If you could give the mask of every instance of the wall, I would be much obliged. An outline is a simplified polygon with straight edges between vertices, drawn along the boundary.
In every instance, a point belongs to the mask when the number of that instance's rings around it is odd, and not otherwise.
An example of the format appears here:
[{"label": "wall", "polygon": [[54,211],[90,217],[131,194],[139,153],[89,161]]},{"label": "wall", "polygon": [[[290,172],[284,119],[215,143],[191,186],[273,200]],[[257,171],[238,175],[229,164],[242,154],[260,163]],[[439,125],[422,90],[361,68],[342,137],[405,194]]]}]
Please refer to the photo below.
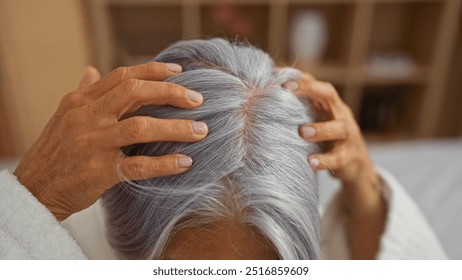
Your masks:
[{"label": "wall", "polygon": [[39,135],[56,108],[62,96],[76,87],[83,72],[84,67],[89,61],[89,53],[86,43],[87,41],[84,22],[83,10],[79,0],[43,0],[39,1],[29,0],[14,1],[8,0],[0,0],[0,95],[0,109],[4,116],[0,121],[9,121],[10,144],[9,154],[20,155],[26,151]]}]

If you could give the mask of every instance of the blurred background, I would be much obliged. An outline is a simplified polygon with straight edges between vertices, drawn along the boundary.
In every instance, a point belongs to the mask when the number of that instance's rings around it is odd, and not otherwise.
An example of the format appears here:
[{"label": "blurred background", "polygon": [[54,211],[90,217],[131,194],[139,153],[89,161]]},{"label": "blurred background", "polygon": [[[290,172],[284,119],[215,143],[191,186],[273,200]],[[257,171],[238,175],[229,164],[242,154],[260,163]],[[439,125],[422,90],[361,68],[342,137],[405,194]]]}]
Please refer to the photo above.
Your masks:
[{"label": "blurred background", "polygon": [[22,154],[37,137],[56,107],[62,95],[76,87],[85,65],[94,64],[105,73],[118,66],[137,64],[151,58],[170,44],[182,39],[222,37],[248,41],[270,53],[279,65],[294,66],[313,73],[316,77],[333,83],[342,97],[353,110],[368,140],[386,141],[421,138],[461,136],[462,132],[462,83],[460,77],[462,70],[462,36],[461,1],[457,0],[241,0],[229,1],[207,0],[44,0],[39,2],[28,0],[0,0],[0,156],[17,156]]},{"label": "blurred background", "polygon": [[[298,67],[334,84],[341,96],[352,109],[371,147],[372,154],[376,161],[393,172],[418,202],[441,238],[451,257],[462,258],[462,225],[454,228],[456,214],[462,214],[462,123],[462,0],[238,0],[230,1],[208,0],[0,0],[0,159],[0,165],[13,167],[16,161],[36,139],[55,110],[62,96],[77,87],[85,65],[93,64],[106,74],[117,66],[137,64],[151,58],[172,43],[182,39],[222,37],[248,41],[270,53],[278,65]],[[321,194],[324,201],[329,196]]]}]

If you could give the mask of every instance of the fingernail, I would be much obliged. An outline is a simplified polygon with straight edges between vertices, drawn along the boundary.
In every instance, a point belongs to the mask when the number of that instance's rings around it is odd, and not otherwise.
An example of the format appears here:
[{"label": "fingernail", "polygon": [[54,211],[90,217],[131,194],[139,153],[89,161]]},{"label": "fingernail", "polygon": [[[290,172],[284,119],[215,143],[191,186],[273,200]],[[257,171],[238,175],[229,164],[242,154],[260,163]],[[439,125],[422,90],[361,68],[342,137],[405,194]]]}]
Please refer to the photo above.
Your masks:
[{"label": "fingernail", "polygon": [[193,162],[191,157],[186,156],[182,156],[178,158],[178,163],[180,168],[187,168],[191,167]]},{"label": "fingernail", "polygon": [[207,123],[202,122],[198,122],[194,121],[192,124],[194,132],[197,134],[205,134],[207,132],[208,128],[206,124]]},{"label": "fingernail", "polygon": [[182,72],[182,68],[181,65],[173,63],[166,63],[167,68],[172,72],[176,73],[180,73]]},{"label": "fingernail", "polygon": [[291,91],[293,91],[297,90],[299,86],[297,85],[299,84],[293,81],[290,81],[285,83],[284,82],[283,87]]},{"label": "fingernail", "polygon": [[305,138],[310,138],[314,136],[316,132],[316,130],[311,126],[302,126],[301,131],[302,137]]},{"label": "fingernail", "polygon": [[203,96],[199,93],[195,91],[189,90],[188,89],[187,96],[191,101],[192,101],[196,103],[200,103],[203,102]]},{"label": "fingernail", "polygon": [[309,158],[309,162],[312,167],[318,167],[320,163],[319,159],[315,158]]}]

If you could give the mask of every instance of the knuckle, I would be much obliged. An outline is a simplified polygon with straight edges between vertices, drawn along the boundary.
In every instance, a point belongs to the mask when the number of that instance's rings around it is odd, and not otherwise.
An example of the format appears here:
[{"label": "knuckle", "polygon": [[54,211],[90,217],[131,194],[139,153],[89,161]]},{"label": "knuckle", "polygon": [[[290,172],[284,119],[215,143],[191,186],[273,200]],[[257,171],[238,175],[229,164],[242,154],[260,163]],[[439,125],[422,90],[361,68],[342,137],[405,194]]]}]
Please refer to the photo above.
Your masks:
[{"label": "knuckle", "polygon": [[142,174],[143,174],[145,170],[145,163],[139,160],[133,160],[133,162],[132,160],[127,168],[128,169],[128,173],[135,177],[140,178]]},{"label": "knuckle", "polygon": [[113,69],[112,75],[114,79],[120,82],[122,82],[127,79],[128,73],[128,67],[124,66],[120,67],[119,67],[114,70]]},{"label": "knuckle", "polygon": [[331,93],[337,94],[336,90],[332,83],[326,82],[324,82],[324,86],[326,89],[326,91],[333,92]]},{"label": "knuckle", "polygon": [[176,84],[169,82],[165,82],[164,85],[164,94],[166,103],[170,104],[171,102],[175,97],[176,96],[178,96],[180,92],[179,93],[178,87]]},{"label": "knuckle", "polygon": [[333,169],[337,169],[341,168],[342,164],[341,166],[341,159],[337,156],[335,157],[334,158],[332,166]]},{"label": "knuckle", "polygon": [[312,73],[304,72],[303,73],[303,78],[306,80],[315,80],[315,78],[313,74]]},{"label": "knuckle", "polygon": [[138,139],[143,138],[144,136],[147,132],[148,126],[147,121],[143,118],[131,118],[128,125],[129,125],[128,131],[129,129],[130,133],[130,134],[133,138]]},{"label": "knuckle", "polygon": [[335,88],[332,84],[328,83],[323,83],[322,87],[325,94],[327,100],[331,102],[335,102],[338,100],[338,96],[337,92]]},{"label": "knuckle", "polygon": [[81,92],[77,91],[74,91],[67,94],[61,99],[60,106],[66,108],[71,108],[76,106],[80,103],[82,99],[82,95]]},{"label": "knuckle", "polygon": [[175,88],[173,83],[169,82],[165,82],[164,81],[163,86],[164,91],[169,92],[173,92]]},{"label": "knuckle", "polygon": [[129,79],[125,81],[124,81],[121,86],[123,87],[121,88],[124,95],[132,95],[140,86],[140,81],[136,79]]},{"label": "knuckle", "polygon": [[313,91],[314,89],[313,84],[313,80],[303,79],[302,80],[298,80],[299,89],[297,90],[305,92],[306,91]]},{"label": "knuckle", "polygon": [[304,87],[311,92],[317,92],[319,91],[319,87],[318,83],[320,82],[316,81],[306,81],[305,80]]},{"label": "knuckle", "polygon": [[81,92],[79,91],[73,91],[67,94],[63,97],[63,101],[65,101],[67,103],[76,103],[81,100]]}]

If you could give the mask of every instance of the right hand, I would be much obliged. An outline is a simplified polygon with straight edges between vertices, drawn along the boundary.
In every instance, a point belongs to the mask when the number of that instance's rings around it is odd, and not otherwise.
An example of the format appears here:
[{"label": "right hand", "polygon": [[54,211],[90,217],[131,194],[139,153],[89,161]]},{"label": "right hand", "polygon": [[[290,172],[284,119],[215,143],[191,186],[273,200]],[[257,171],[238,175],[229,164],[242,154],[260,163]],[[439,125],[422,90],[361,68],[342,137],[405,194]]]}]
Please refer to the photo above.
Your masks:
[{"label": "right hand", "polygon": [[101,79],[98,71],[94,68],[88,67],[80,88],[64,96],[57,110],[38,139],[22,159],[14,173],[22,184],[61,221],[69,216],[90,206],[107,190],[121,181],[120,172],[129,180],[138,180],[183,173],[192,165],[192,159],[186,155],[172,154],[155,157],[141,156],[124,157],[121,148],[132,144],[165,141],[194,142],[204,138],[208,131],[206,124],[187,120],[169,120],[138,116],[132,117],[119,121],[123,115],[135,111],[143,105],[169,105],[185,109],[199,107],[203,101],[202,95],[175,84],[161,81],[182,72],[180,65],[152,62],[131,67],[120,67]]}]

